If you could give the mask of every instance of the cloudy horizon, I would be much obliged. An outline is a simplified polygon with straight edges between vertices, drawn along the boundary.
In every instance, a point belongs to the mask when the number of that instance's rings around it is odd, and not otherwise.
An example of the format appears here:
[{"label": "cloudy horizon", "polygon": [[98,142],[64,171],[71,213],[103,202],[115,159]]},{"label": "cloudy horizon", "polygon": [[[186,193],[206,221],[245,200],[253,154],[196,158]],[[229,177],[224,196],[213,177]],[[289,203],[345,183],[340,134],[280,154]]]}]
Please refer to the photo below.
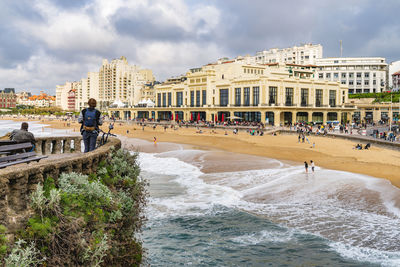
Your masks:
[{"label": "cloudy horizon", "polygon": [[77,81],[87,76],[87,72],[99,70],[103,59],[111,60],[125,55],[129,63],[152,70],[157,80],[161,81],[167,78],[185,73],[188,69],[201,66],[224,57],[233,58],[240,55],[254,55],[258,51],[267,50],[271,48],[284,48],[305,43],[322,44],[324,57],[333,57],[340,56],[339,40],[343,40],[343,57],[385,57],[388,63],[399,60],[400,34],[400,22],[397,18],[400,7],[400,1],[391,0],[385,1],[358,0],[318,1],[314,0],[294,1],[272,1],[254,0],[250,2],[211,0],[198,1],[188,0],[24,0],[17,1],[5,0],[0,3],[1,26],[0,63],[0,88],[14,88],[18,91],[26,90],[36,94],[41,90],[54,95],[56,85],[63,84],[68,81]]}]

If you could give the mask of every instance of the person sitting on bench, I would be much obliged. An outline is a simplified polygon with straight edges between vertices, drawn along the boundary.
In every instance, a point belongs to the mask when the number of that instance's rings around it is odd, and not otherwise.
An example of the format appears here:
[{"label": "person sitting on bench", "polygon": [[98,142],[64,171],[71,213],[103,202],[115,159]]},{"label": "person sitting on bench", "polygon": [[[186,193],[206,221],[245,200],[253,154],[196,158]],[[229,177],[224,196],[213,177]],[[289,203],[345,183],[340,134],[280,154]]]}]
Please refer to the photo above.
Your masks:
[{"label": "person sitting on bench", "polygon": [[17,130],[13,130],[10,135],[10,140],[18,142],[31,142],[32,144],[32,150],[30,151],[33,151],[35,146],[36,141],[33,134],[27,130],[29,126],[27,122],[23,122],[21,125],[21,129]]}]

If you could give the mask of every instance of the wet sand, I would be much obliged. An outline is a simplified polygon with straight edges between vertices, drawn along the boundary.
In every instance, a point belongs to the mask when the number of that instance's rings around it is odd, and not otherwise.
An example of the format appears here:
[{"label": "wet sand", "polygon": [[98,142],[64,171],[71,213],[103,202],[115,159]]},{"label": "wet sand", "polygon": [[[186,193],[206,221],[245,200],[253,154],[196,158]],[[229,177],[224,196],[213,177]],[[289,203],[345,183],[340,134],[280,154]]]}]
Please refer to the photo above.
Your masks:
[{"label": "wet sand", "polygon": [[[153,138],[156,137],[158,143],[165,142],[188,145],[194,149],[220,150],[252,155],[260,156],[282,160],[288,160],[301,164],[305,161],[313,160],[316,166],[331,169],[363,174],[379,178],[384,178],[390,180],[392,184],[400,188],[400,151],[392,150],[373,146],[368,150],[354,150],[356,143],[348,140],[336,139],[324,137],[309,137],[310,144],[306,143],[298,143],[297,136],[293,135],[282,135],[274,136],[270,135],[260,136],[251,136],[243,131],[236,135],[229,130],[225,136],[225,130],[215,130],[213,134],[210,129],[203,129],[203,133],[199,134],[195,128],[180,128],[176,130],[169,128],[165,130],[159,126],[155,129],[146,126],[143,131],[141,126],[134,124],[129,125],[116,123],[113,133],[131,138],[136,138],[153,142]],[[79,131],[80,124],[74,122],[70,123],[69,128],[66,121],[46,121],[39,122],[50,125],[49,127],[60,129],[68,129]],[[157,147],[153,146],[148,152],[160,152],[161,146]],[[107,131],[108,123],[104,123],[103,130]],[[315,149],[311,146],[315,142]]]}]

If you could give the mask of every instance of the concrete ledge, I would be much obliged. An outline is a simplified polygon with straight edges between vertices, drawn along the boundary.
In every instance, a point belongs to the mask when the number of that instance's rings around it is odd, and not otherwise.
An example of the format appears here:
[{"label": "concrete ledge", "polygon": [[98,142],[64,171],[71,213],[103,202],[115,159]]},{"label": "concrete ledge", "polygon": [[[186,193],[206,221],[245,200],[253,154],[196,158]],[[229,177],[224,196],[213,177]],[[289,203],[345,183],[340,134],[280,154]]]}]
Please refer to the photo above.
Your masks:
[{"label": "concrete ledge", "polygon": [[[332,133],[328,133],[326,136],[320,135],[321,137],[336,138],[347,140],[359,143],[365,144],[369,143],[376,146],[388,149],[396,150],[399,151],[400,149],[400,143],[392,142],[384,140],[377,139],[364,136],[352,135],[338,134]],[[275,131],[283,134],[298,135],[297,131],[291,130],[286,130],[280,129]],[[311,135],[317,136],[319,136],[314,134],[316,133],[311,133]]]},{"label": "concrete ledge", "polygon": [[[38,138],[38,144],[46,144],[37,147],[39,150],[45,148],[47,149],[39,152],[39,154],[47,154],[51,151],[52,154],[58,154],[57,149],[60,148],[61,153],[67,153],[75,151],[80,151],[63,158],[62,155],[38,162],[26,164],[20,164],[8,167],[0,170],[0,224],[5,225],[8,229],[9,233],[13,233],[20,226],[25,223],[26,219],[30,212],[28,207],[29,197],[31,193],[35,190],[38,183],[43,183],[47,177],[57,178],[61,172],[81,172],[85,174],[89,174],[95,171],[99,162],[105,159],[109,155],[112,146],[118,149],[121,147],[121,141],[116,138],[110,138],[108,142],[103,146],[89,153],[80,153],[81,136],[76,137],[60,137]],[[68,142],[73,139],[76,145],[72,150]],[[61,143],[63,146],[56,145]],[[62,151],[61,147],[65,148]]]}]

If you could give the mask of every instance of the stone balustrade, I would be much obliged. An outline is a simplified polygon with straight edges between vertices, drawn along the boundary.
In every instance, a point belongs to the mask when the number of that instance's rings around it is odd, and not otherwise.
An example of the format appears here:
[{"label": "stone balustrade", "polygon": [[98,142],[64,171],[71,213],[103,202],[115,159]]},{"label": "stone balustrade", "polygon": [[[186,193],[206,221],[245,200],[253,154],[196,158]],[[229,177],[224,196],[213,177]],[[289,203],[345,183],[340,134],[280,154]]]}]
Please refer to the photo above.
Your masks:
[{"label": "stone balustrade", "polygon": [[82,138],[81,136],[67,136],[65,137],[42,137],[36,138],[36,143],[35,152],[40,155],[44,155],[59,154],[77,152],[81,152],[81,148]]},{"label": "stone balustrade", "polygon": [[0,224],[5,225],[8,229],[9,233],[14,233],[19,227],[25,223],[30,213],[28,205],[31,193],[35,190],[38,183],[43,183],[47,177],[57,178],[61,172],[77,172],[89,174],[96,170],[98,163],[107,157],[112,147],[121,148],[121,140],[114,138],[110,138],[106,144],[89,153],[81,153],[81,136],[72,136],[70,137],[49,137],[37,138],[36,150],[37,154],[48,155],[48,159],[43,159],[38,162],[24,163],[8,167],[0,170]]}]

